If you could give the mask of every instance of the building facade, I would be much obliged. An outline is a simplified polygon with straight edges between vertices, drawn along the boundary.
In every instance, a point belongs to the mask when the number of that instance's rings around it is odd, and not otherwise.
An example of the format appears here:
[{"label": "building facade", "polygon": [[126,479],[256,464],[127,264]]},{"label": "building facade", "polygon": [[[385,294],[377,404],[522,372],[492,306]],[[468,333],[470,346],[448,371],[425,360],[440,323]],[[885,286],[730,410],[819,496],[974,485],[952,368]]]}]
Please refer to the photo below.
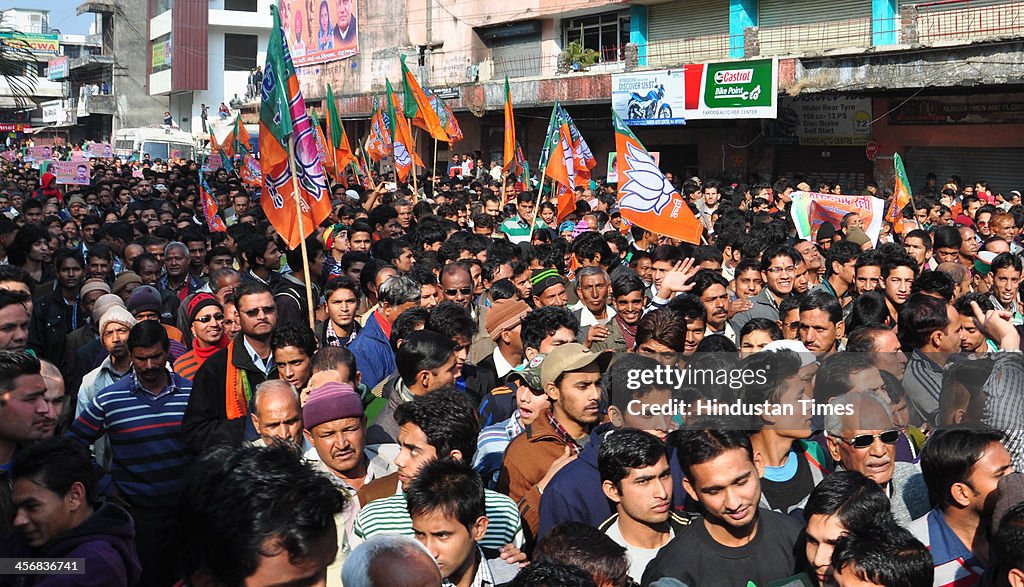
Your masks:
[{"label": "building facade", "polygon": [[[693,64],[731,63],[773,58],[778,97],[774,119],[688,119],[685,124],[634,128],[649,150],[661,152],[661,167],[682,176],[696,174],[742,181],[782,176],[841,183],[845,192],[860,191],[869,180],[892,181],[892,152],[902,153],[914,184],[922,183],[927,172],[989,180],[995,190],[1018,189],[1024,182],[1024,169],[1012,163],[1024,158],[1024,3],[1016,0],[953,0],[918,2],[899,0],[677,0],[636,4],[582,0],[470,1],[465,2],[354,0],[359,27],[359,53],[330,63],[299,67],[304,96],[313,107],[320,107],[330,82],[352,135],[365,136],[367,120],[387,78],[399,83],[402,54],[424,85],[441,92],[459,117],[466,138],[454,150],[492,159],[502,148],[504,77],[509,77],[517,118],[517,135],[529,159],[536,161],[552,103],[559,101],[574,118],[601,163],[593,175],[600,178],[608,152],[614,150],[609,111],[617,76],[678,72]],[[426,161],[434,145],[419,144]],[[445,161],[450,154],[442,143],[438,159]]]}]

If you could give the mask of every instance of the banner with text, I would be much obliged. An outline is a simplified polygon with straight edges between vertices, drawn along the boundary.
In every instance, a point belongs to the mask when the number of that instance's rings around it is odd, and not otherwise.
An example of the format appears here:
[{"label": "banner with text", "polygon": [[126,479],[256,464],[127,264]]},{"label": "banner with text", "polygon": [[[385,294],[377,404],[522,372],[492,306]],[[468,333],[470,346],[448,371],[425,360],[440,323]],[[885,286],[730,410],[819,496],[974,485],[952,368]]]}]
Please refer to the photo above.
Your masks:
[{"label": "banner with text", "polygon": [[49,171],[56,176],[57,184],[90,185],[90,173],[89,164],[84,161],[54,161],[50,163]]},{"label": "banner with text", "polygon": [[[683,124],[688,120],[711,119],[740,119],[775,118],[778,110],[778,68],[775,59],[685,65],[682,69],[612,75],[612,95],[613,109],[628,125],[635,126],[673,124]],[[683,97],[681,105],[678,99],[680,92]]]},{"label": "banner with text", "polygon": [[104,158],[108,159],[113,157],[113,151],[110,143],[92,143],[88,145],[87,150],[89,157],[98,158]]},{"label": "banner with text", "polygon": [[679,125],[685,124],[684,112],[685,88],[683,70],[670,70],[630,74],[614,75],[612,79],[612,102],[613,108],[628,126],[644,126]]},{"label": "banner with text", "polygon": [[870,196],[853,196],[835,195],[801,191],[792,193],[793,202],[791,209],[791,216],[797,229],[799,238],[812,241],[822,223],[827,222],[838,228],[843,217],[852,212],[858,213],[863,220],[864,230],[873,244],[877,244],[883,218],[884,200]]},{"label": "banner with text", "polygon": [[868,97],[810,94],[794,97],[783,97],[780,101],[777,119],[765,125],[766,143],[773,144],[820,146],[864,146],[870,141],[872,113],[872,100]]}]

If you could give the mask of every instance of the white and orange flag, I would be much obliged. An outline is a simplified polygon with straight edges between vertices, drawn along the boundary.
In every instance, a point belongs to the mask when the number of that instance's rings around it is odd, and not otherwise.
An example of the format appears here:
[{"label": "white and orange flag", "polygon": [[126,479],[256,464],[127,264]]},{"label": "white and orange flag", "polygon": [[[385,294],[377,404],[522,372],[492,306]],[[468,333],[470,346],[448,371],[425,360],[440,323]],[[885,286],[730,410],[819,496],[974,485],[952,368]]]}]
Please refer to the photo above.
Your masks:
[{"label": "white and orange flag", "polygon": [[645,148],[618,115],[613,111],[613,125],[615,133],[618,170],[618,207],[623,218],[652,232],[694,244],[700,244],[703,227],[687,205],[684,199],[666,178]]}]

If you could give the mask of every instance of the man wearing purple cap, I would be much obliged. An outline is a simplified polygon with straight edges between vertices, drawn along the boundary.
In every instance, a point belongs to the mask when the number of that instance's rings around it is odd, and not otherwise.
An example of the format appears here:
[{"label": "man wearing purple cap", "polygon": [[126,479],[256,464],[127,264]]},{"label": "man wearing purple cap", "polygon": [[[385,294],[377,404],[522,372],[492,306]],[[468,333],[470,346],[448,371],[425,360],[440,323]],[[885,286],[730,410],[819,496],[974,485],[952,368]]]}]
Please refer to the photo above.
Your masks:
[{"label": "man wearing purple cap", "polygon": [[[325,474],[348,500],[341,514],[344,524],[345,537],[349,537],[359,508],[355,495],[364,484],[394,471],[393,459],[377,454],[382,445],[366,446],[366,418],[361,399],[352,386],[344,383],[328,382],[314,389],[310,394],[302,410],[304,435],[313,448],[304,455],[318,470]],[[397,446],[392,445],[391,457],[397,454]],[[339,539],[339,544],[347,543]]]}]

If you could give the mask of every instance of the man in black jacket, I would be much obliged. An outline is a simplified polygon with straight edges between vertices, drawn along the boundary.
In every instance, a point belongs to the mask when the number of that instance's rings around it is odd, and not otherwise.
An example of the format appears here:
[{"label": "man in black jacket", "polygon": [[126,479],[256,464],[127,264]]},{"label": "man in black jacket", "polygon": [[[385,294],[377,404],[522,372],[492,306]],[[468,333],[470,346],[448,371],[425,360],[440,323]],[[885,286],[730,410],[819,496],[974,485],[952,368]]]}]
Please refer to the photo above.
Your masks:
[{"label": "man in black jacket", "polygon": [[197,454],[221,444],[239,445],[249,437],[254,440],[256,436],[249,417],[251,400],[256,386],[267,379],[278,378],[270,343],[271,335],[278,322],[274,300],[269,287],[259,282],[251,282],[242,284],[235,292],[235,304],[238,310],[241,330],[232,343],[209,358],[196,373],[193,390],[182,423],[182,430],[189,448]]},{"label": "man in black jacket", "polygon": [[71,373],[74,368],[75,354],[66,352],[66,336],[86,322],[86,314],[79,306],[79,294],[85,274],[85,262],[81,252],[74,249],[61,249],[54,254],[53,262],[57,275],[53,290],[35,300],[29,334],[29,347],[38,355],[61,367],[62,372]]}]

